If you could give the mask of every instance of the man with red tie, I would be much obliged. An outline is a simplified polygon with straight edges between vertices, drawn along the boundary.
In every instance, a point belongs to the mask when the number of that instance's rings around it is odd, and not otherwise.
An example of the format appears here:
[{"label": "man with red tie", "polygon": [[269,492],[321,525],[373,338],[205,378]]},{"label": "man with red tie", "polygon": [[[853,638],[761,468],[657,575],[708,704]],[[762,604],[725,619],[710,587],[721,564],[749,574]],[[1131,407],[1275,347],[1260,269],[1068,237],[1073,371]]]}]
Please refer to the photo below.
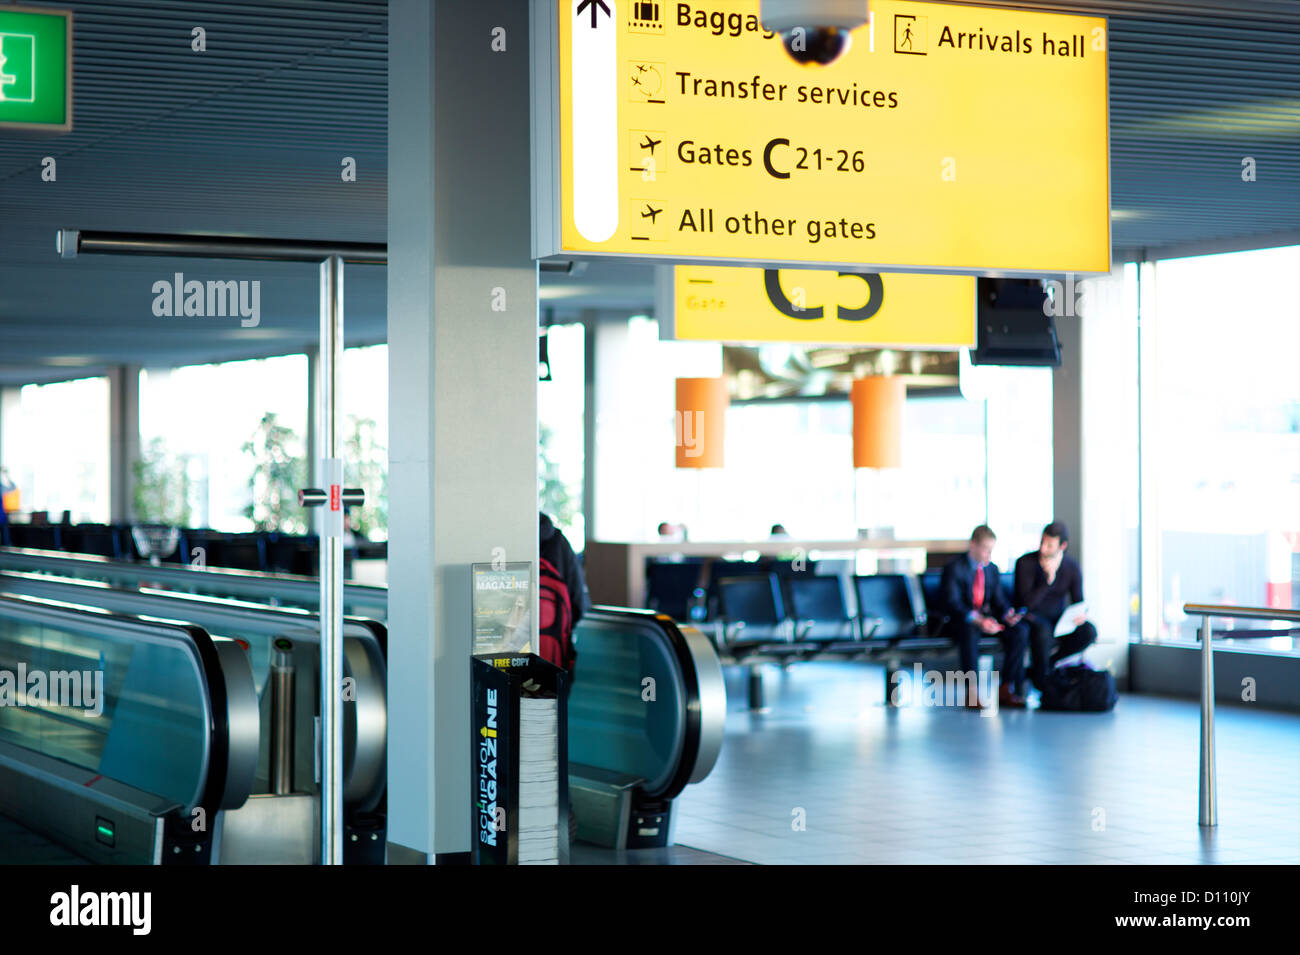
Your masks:
[{"label": "man with red tie", "polygon": [[[1024,708],[1026,700],[1016,692],[1024,676],[1024,659],[1028,641],[1027,631],[1007,602],[1002,590],[998,569],[990,560],[996,536],[986,524],[974,528],[967,554],[957,557],[944,568],[940,584],[940,593],[948,615],[947,634],[959,648],[961,670],[971,674],[977,673],[979,641],[986,635],[998,634],[1005,652],[999,691],[999,706]],[[968,699],[967,706],[979,707],[992,701]]]}]

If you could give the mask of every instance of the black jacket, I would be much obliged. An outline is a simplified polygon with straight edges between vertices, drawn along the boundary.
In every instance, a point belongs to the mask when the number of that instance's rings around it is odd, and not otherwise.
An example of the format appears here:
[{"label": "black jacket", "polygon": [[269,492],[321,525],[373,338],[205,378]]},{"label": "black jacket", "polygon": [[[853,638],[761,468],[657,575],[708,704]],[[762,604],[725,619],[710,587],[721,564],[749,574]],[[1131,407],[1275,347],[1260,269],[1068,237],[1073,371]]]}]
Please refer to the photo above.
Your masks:
[{"label": "black jacket", "polygon": [[540,537],[539,556],[551,563],[568,588],[574,625],[592,606],[582,568],[574,551],[562,532],[557,529],[547,514],[540,513]]},{"label": "black jacket", "polygon": [[1083,601],[1081,568],[1067,553],[1063,558],[1053,583],[1048,585],[1046,575],[1039,562],[1039,553],[1033,550],[1017,560],[1015,567],[1014,586],[1014,602],[1018,608],[1026,608],[1029,613],[1055,625],[1068,605]]},{"label": "black jacket", "polygon": [[998,568],[991,562],[984,566],[984,605],[979,608],[973,607],[974,563],[968,554],[962,554],[947,564],[942,573],[940,585],[941,600],[951,622],[964,622],[972,611],[978,609],[982,614],[1001,620],[1009,610],[1002,590]]}]

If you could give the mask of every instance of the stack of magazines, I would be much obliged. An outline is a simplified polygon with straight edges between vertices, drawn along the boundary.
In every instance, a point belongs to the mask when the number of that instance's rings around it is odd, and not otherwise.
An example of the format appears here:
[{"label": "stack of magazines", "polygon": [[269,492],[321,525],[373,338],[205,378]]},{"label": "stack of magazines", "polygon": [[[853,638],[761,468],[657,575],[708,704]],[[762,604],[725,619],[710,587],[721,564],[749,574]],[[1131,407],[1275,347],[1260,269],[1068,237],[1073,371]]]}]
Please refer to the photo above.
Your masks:
[{"label": "stack of magazines", "polygon": [[517,863],[523,865],[559,864],[558,825],[558,730],[556,698],[520,696],[519,705],[519,771],[517,839]]}]

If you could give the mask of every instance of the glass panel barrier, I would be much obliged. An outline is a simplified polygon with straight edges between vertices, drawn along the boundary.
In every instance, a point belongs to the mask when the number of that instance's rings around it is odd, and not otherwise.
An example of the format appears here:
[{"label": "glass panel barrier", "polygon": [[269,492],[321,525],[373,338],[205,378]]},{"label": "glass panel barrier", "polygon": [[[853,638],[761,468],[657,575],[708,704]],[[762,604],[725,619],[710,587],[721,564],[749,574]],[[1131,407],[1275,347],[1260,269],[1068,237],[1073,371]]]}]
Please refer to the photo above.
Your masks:
[{"label": "glass panel barrier", "polygon": [[189,807],[200,803],[207,776],[210,746],[211,701],[200,657],[185,628],[145,624],[67,611],[21,598],[0,598],[0,719],[0,740],[91,770],[109,778]]}]

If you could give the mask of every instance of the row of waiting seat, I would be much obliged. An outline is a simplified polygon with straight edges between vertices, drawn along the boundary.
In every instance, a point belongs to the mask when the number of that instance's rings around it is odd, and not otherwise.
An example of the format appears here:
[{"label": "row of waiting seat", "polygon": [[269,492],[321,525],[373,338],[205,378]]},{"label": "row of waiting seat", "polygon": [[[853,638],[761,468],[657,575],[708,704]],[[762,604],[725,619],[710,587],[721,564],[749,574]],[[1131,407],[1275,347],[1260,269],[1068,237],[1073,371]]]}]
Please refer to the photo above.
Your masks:
[{"label": "row of waiting seat", "polygon": [[[711,636],[724,662],[751,666],[751,707],[761,707],[761,682],[757,670],[762,663],[786,664],[806,660],[845,660],[884,661],[887,688],[894,669],[906,658],[913,659],[952,652],[953,642],[945,632],[947,617],[940,595],[941,571],[931,569],[920,575],[894,573],[866,575],[815,572],[816,567],[792,571],[788,565],[744,562],[742,574],[732,573],[739,563],[717,562],[722,567],[685,570],[674,564],[668,574],[649,570],[651,606],[665,593],[665,576],[678,581],[695,573],[695,598],[708,606],[708,619],[696,622]],[[994,654],[1001,649],[997,636],[982,639],[980,649]],[[670,613],[666,606],[657,606],[659,612]]]},{"label": "row of waiting seat", "polygon": [[[230,533],[204,528],[180,528],[176,550],[159,557],[163,562],[177,564],[198,564],[271,573],[314,575],[318,565],[319,538],[315,535],[293,535],[274,532]],[[148,560],[150,555],[143,551],[132,526],[127,524],[65,524],[9,523],[0,526],[0,545],[99,556],[118,561]],[[350,563],[352,552],[347,550],[344,559]]]},{"label": "row of waiting seat", "polygon": [[[714,625],[713,630],[732,635],[743,630],[747,639],[786,635],[813,641],[838,640],[878,641],[940,636],[947,620],[940,594],[941,570],[929,569],[919,575],[903,574],[850,575],[847,561],[818,562],[699,560],[651,563],[647,567],[647,607],[679,621]],[[1003,579],[1003,591],[1009,605],[1012,598]]]}]

